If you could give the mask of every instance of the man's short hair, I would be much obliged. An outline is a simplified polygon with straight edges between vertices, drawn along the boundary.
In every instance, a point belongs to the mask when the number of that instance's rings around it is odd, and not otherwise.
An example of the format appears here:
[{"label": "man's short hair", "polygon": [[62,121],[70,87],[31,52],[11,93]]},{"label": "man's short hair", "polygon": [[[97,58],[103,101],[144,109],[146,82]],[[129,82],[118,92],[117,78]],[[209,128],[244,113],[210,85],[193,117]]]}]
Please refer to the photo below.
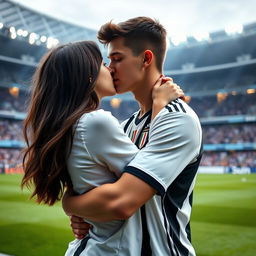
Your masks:
[{"label": "man's short hair", "polygon": [[164,27],[156,20],[152,19],[148,17],[136,17],[120,23],[116,24],[112,23],[111,21],[103,25],[100,29],[98,33],[98,38],[100,42],[106,45],[112,41],[117,38],[124,38],[124,44],[131,49],[134,55],[137,56],[144,51],[148,49],[154,53],[156,60],[156,65],[158,70],[162,73],[162,69],[165,56],[166,48],[166,31]]}]

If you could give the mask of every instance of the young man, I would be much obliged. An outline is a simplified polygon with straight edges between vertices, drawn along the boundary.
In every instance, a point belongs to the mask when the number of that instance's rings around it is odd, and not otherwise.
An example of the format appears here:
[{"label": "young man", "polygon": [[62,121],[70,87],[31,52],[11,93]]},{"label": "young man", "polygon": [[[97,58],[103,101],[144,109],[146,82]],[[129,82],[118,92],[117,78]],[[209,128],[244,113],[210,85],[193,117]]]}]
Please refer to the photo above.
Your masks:
[{"label": "young man", "polygon": [[[201,156],[202,135],[201,128],[198,118],[194,112],[186,103],[179,99],[173,101],[165,107],[151,123],[152,93],[153,86],[162,73],[163,64],[166,51],[166,31],[158,22],[146,17],[138,17],[118,24],[108,23],[102,26],[98,34],[99,40],[104,44],[108,45],[108,52],[115,85],[117,93],[132,92],[140,106],[140,111],[135,113],[128,121],[124,122],[124,130],[132,140],[141,150],[125,169],[123,174],[117,182],[100,186],[83,195],[75,197],[64,197],[63,206],[67,213],[96,221],[105,221],[117,219],[126,219],[132,216],[141,206],[141,212],[143,235],[141,255],[145,256],[150,255],[162,256],[169,255],[196,255],[191,243],[189,225],[192,203],[192,195],[195,179]],[[83,226],[73,222],[73,229]]]}]

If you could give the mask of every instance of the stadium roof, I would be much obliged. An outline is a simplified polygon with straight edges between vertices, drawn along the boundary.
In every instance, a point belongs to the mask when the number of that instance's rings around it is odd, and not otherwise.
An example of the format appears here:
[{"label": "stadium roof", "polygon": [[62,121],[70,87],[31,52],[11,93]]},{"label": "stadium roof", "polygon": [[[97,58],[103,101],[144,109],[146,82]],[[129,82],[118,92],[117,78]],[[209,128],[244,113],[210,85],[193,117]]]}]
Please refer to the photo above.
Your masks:
[{"label": "stadium roof", "polygon": [[[53,43],[55,45],[59,42],[63,43],[81,40],[93,40],[97,41],[96,38],[97,31],[80,25],[76,25],[44,14],[24,6],[10,0],[0,0],[0,21],[6,28],[14,27],[16,32],[21,29],[30,33],[36,33],[37,38],[43,37],[44,42],[49,38],[57,39],[57,42]],[[209,33],[198,34],[198,35],[181,38],[177,37],[170,37],[170,47],[178,47],[195,46],[199,44],[205,44],[205,43],[229,40],[231,35],[232,38],[236,37],[250,35],[256,33],[256,22],[255,22],[241,26],[240,31],[234,31],[238,28],[231,28],[231,31],[222,30]],[[52,42],[50,42],[51,47]]]},{"label": "stadium roof", "polygon": [[33,32],[41,36],[52,37],[57,38],[59,41],[64,42],[75,41],[83,39],[85,40],[87,39],[94,40],[96,37],[96,31],[88,28],[76,25],[53,18],[44,14],[40,13],[18,4],[13,2],[9,0],[0,0],[0,22],[4,24],[4,26],[9,27],[15,27],[16,30],[19,29],[25,30],[29,32]]}]

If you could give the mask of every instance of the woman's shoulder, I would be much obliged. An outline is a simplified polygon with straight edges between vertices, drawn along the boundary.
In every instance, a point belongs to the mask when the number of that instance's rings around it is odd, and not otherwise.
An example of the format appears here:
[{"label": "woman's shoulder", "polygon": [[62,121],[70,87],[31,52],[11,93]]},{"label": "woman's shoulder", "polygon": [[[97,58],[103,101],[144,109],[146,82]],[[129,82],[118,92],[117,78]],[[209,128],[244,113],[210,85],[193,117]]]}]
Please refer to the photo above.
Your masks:
[{"label": "woman's shoulder", "polygon": [[78,125],[87,126],[95,125],[96,124],[102,126],[108,126],[114,124],[119,124],[118,120],[111,114],[111,112],[103,110],[104,109],[100,109],[87,113],[83,114],[79,120]]}]

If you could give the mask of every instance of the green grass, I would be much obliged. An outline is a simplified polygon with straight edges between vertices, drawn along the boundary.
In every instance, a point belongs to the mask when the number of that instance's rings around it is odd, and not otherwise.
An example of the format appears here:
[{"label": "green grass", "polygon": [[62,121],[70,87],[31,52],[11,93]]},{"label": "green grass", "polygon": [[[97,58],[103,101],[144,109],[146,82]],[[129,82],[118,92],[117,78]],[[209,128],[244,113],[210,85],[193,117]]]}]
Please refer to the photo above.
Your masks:
[{"label": "green grass", "polygon": [[0,253],[5,253],[17,256],[60,256],[64,255],[66,249],[69,241],[73,240],[73,236],[69,226],[69,219],[64,213],[59,203],[55,206],[50,207],[48,206],[38,205],[29,199],[29,191],[25,190],[22,192],[19,185],[21,180],[21,175],[0,175]]},{"label": "green grass", "polygon": [[200,174],[198,177],[194,193],[194,204],[192,214],[192,240],[198,256],[256,256],[256,175],[252,174],[246,175],[240,175],[224,174],[220,175]]},{"label": "green grass", "polygon": [[[215,175],[199,174],[194,194],[194,205],[192,215],[192,240],[198,256],[256,256],[256,175]],[[62,211],[60,204],[53,207],[43,206],[38,206],[32,201],[28,201],[29,193],[26,189],[23,193],[19,187],[21,175],[0,175],[0,252],[18,256],[53,256],[64,255],[67,245],[73,238],[69,225],[69,221]]]}]

